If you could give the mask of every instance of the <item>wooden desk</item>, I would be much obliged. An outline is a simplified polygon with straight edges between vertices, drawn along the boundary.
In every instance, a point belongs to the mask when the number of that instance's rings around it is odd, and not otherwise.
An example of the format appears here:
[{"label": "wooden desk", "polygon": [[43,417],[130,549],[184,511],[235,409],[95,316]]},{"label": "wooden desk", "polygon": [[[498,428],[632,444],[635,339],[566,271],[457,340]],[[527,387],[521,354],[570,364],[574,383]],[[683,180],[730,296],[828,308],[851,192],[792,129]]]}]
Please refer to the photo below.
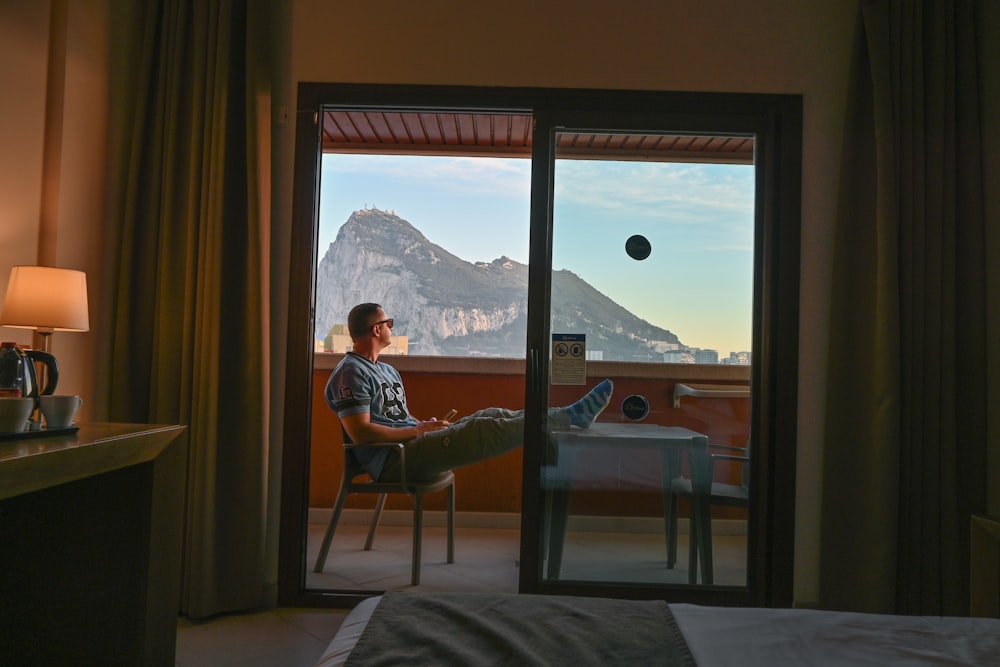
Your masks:
[{"label": "wooden desk", "polygon": [[[568,516],[568,499],[574,480],[574,471],[577,451],[586,447],[621,447],[655,449],[660,453],[661,468],[660,472],[668,555],[670,549],[669,540],[675,539],[668,524],[671,511],[670,482],[679,472],[679,457],[682,452],[688,452],[695,495],[692,505],[692,520],[704,530],[711,530],[711,517],[708,491],[711,483],[707,436],[682,427],[647,424],[597,422],[588,429],[572,429],[550,433],[558,446],[556,465],[543,469],[543,491],[548,491],[548,577],[557,579],[561,565],[564,538]],[[704,548],[700,553],[703,583],[712,584],[713,570],[711,548]],[[689,564],[689,584],[697,584],[697,561]],[[609,475],[608,481],[615,483],[621,481]]]},{"label": "wooden desk", "polygon": [[174,665],[179,594],[187,442],[183,426],[116,424],[89,424],[73,435],[25,439],[0,442],[0,663],[15,665]]}]

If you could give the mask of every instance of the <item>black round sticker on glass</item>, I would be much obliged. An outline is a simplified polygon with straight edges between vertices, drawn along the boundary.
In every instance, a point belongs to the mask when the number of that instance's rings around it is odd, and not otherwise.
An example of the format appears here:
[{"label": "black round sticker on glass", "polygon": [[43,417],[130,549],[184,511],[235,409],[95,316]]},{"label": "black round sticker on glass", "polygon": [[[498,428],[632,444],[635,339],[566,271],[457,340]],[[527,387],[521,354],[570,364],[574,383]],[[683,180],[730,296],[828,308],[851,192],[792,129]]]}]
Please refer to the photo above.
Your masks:
[{"label": "black round sticker on glass", "polygon": [[646,259],[651,253],[651,244],[643,235],[633,235],[627,239],[625,246],[627,254],[632,258],[640,261]]},{"label": "black round sticker on glass", "polygon": [[637,421],[645,418],[649,412],[649,403],[643,396],[637,395],[630,395],[625,398],[622,403],[622,414],[629,419]]}]

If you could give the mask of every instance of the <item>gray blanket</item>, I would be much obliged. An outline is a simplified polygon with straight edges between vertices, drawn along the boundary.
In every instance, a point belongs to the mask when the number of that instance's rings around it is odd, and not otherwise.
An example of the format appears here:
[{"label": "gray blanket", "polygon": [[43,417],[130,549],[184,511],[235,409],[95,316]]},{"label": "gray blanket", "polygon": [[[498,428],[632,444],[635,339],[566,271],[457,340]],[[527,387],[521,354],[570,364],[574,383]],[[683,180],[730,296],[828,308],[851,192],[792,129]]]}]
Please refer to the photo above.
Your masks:
[{"label": "gray blanket", "polygon": [[580,597],[498,594],[448,593],[429,594],[388,592],[376,608],[365,631],[346,662],[346,667],[368,667],[386,665],[485,666],[489,665],[540,666],[674,665],[690,667],[696,665],[667,604],[661,601],[634,601]]}]

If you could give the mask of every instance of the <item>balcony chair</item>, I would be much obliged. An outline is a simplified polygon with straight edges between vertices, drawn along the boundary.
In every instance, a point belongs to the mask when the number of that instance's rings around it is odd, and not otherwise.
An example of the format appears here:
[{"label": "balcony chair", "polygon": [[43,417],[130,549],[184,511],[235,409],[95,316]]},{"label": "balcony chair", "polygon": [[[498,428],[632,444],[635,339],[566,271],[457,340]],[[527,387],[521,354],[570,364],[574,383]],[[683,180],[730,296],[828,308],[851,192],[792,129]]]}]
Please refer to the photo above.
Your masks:
[{"label": "balcony chair", "polygon": [[[712,482],[710,492],[710,505],[748,508],[749,495],[750,455],[750,443],[746,448],[711,443],[708,449],[732,452],[709,454],[713,481],[715,477],[715,463],[721,461],[740,463],[741,471],[740,485]],[[695,577],[698,565],[698,553],[708,554],[702,565],[702,580],[705,585],[713,584],[713,577],[711,557],[712,551],[711,517],[696,517],[696,503],[691,502],[692,512],[689,533],[689,576]],[[670,510],[668,526],[668,548],[667,567],[672,569],[676,561],[677,541],[677,498],[683,496],[694,501],[694,492],[691,479],[686,477],[677,477],[670,482]]]},{"label": "balcony chair", "polygon": [[[432,479],[418,482],[408,482],[405,478],[405,443],[383,443],[359,445],[352,443],[345,431],[343,449],[344,455],[342,480],[331,518],[321,545],[314,569],[318,574],[323,571],[332,539],[337,527],[347,496],[352,493],[374,493],[379,495],[364,547],[365,551],[370,551],[387,495],[391,493],[412,495],[414,499],[413,516],[413,545],[411,583],[416,587],[420,582],[420,575],[423,499],[425,494],[447,489],[447,563],[454,563],[454,475],[452,471],[443,472]],[[360,446],[396,448],[400,451],[402,478],[399,482],[381,482],[372,480],[357,461],[351,450]]]}]

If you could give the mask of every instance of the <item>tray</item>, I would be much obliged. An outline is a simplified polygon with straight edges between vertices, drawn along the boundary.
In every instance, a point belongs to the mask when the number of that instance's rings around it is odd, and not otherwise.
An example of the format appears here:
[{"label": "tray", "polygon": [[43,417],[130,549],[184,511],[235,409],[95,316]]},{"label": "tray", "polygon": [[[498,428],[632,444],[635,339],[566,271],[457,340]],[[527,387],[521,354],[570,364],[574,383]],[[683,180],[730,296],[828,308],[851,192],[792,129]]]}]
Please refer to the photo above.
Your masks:
[{"label": "tray", "polygon": [[15,440],[19,440],[48,437],[53,437],[73,434],[80,430],[80,425],[74,425],[69,427],[57,429],[47,429],[43,428],[39,430],[0,433],[0,442]]}]

